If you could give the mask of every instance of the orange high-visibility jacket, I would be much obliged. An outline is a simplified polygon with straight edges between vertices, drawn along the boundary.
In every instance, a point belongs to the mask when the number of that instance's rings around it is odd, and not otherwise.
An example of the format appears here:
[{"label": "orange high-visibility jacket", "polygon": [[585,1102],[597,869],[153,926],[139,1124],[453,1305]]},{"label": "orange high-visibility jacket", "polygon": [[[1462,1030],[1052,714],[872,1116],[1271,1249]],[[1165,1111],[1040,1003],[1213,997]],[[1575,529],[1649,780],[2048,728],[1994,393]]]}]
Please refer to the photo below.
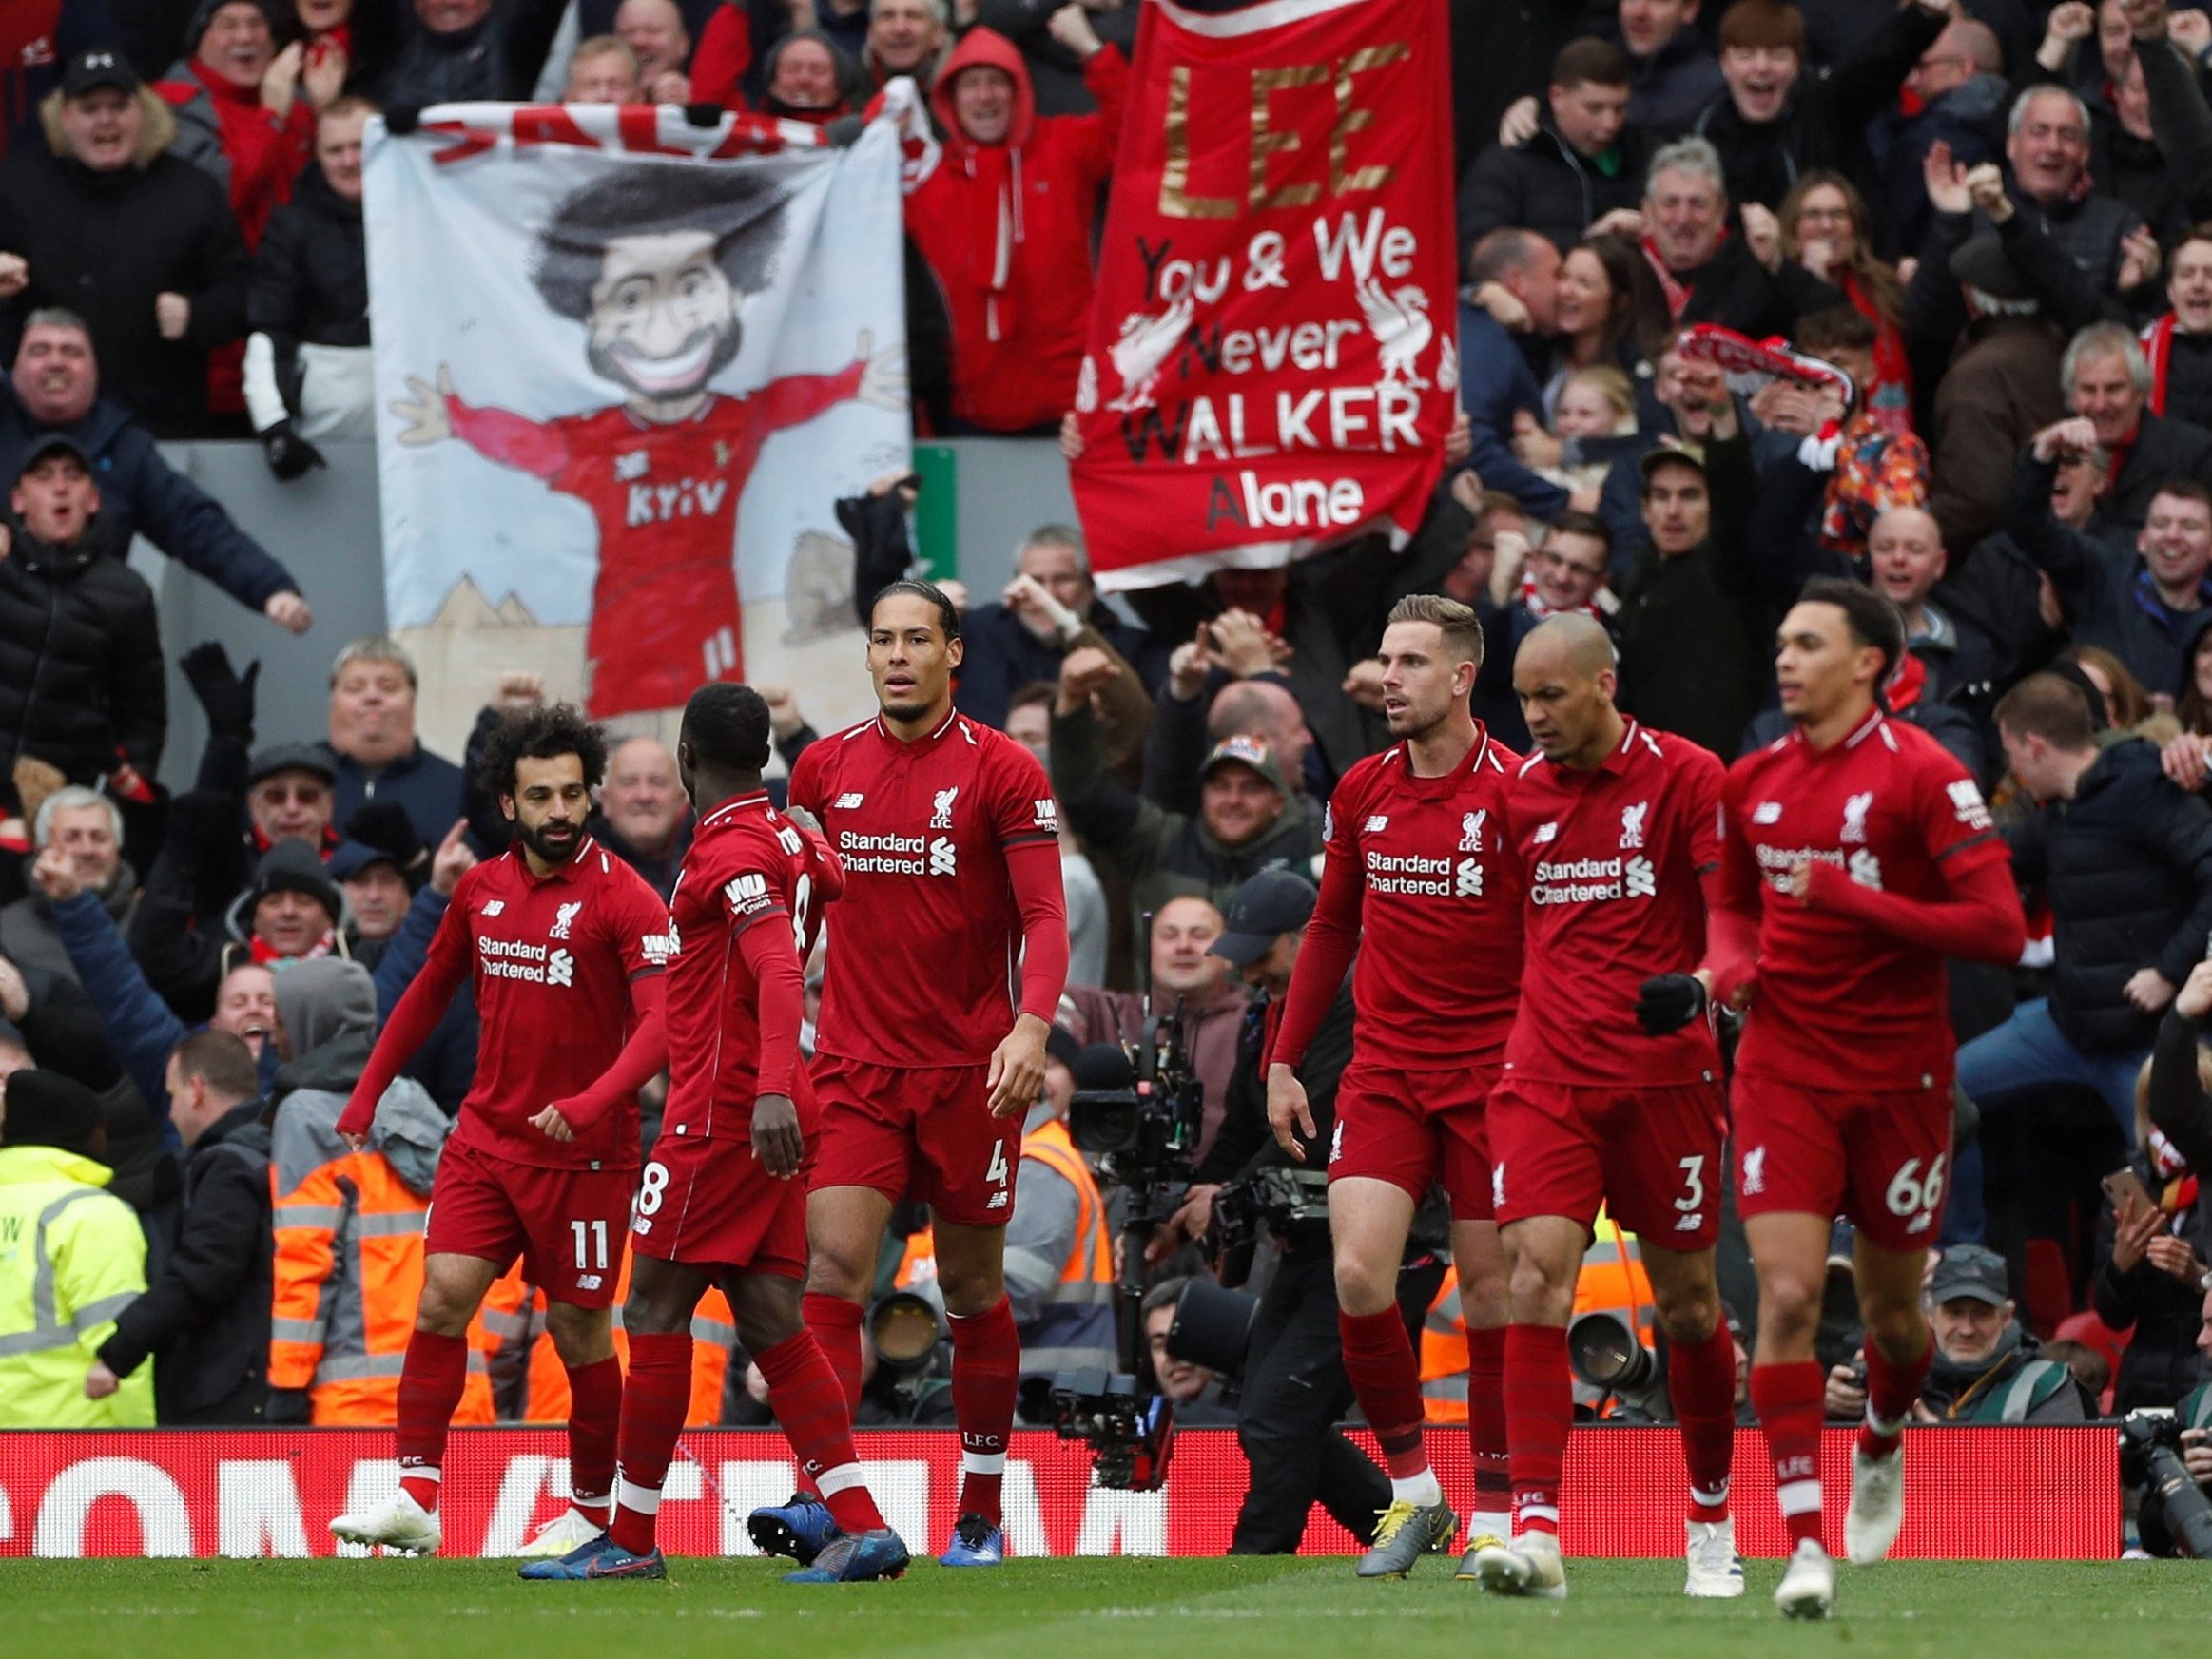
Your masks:
[{"label": "orange high-visibility jacket", "polygon": [[[314,1424],[387,1425],[395,1422],[399,1376],[423,1282],[427,1202],[404,1183],[381,1152],[346,1153],[310,1170],[293,1192],[274,1195],[273,1224],[275,1242],[270,1387],[309,1390]],[[471,1322],[469,1378],[455,1422],[475,1424],[495,1421],[487,1361],[491,1344],[480,1317]]]},{"label": "orange high-visibility jacket", "polygon": [[[722,1289],[709,1287],[694,1311],[690,1328],[693,1339],[692,1386],[685,1423],[691,1428],[720,1423],[725,1383],[736,1337],[734,1315]],[[541,1290],[533,1290],[524,1315],[529,1332],[526,1422],[566,1423],[571,1410],[571,1393],[565,1370],[545,1323],[546,1298]],[[631,1253],[625,1249],[612,1315],[615,1351],[627,1373],[628,1341],[623,1319],[631,1274]]]}]

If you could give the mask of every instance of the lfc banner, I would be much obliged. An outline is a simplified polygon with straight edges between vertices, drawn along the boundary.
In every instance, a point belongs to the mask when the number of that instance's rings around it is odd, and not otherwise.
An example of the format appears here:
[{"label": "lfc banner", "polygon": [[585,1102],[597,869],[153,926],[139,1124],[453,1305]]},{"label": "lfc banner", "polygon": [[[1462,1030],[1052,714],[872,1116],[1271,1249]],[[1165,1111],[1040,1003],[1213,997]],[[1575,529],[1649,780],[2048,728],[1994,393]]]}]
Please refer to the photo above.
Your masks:
[{"label": "lfc banner", "polygon": [[[331,1540],[331,1517],[387,1500],[398,1489],[389,1430],[0,1432],[0,1556],[297,1556],[364,1553]],[[2116,1437],[2110,1424],[2090,1428],[1950,1427],[1912,1430],[1899,1558],[2111,1558],[2121,1527]],[[1163,1491],[1110,1492],[1090,1484],[1088,1449],[1038,1430],[1012,1435],[1005,1475],[1005,1531],[1014,1555],[1221,1555],[1229,1549],[1249,1474],[1232,1431],[1197,1429],[1178,1435]],[[1577,1428],[1567,1445],[1562,1542],[1570,1555],[1680,1557],[1683,1479],[1679,1436],[1671,1428]],[[456,1431],[443,1467],[443,1554],[509,1556],[568,1500],[567,1434],[548,1429]],[[663,1493],[659,1539],[670,1555],[752,1555],[745,1519],[753,1506],[784,1502],[797,1478],[784,1438],[772,1431],[688,1430]],[[920,1553],[948,1536],[958,1511],[961,1456],[956,1433],[909,1429],[857,1434],[862,1467],[886,1518]],[[1762,1439],[1749,1431],[1737,1437],[1733,1497],[1739,1547],[1746,1555],[1780,1556],[1789,1551]],[[1441,1481],[1458,1504],[1472,1492],[1471,1448],[1465,1433],[1434,1433],[1427,1445]],[[1833,1428],[1822,1437],[1822,1476],[1831,1494],[1848,1490],[1854,1431]],[[1354,1553],[1360,1546],[1316,1507],[1302,1542],[1305,1553]],[[1829,1544],[1840,1553],[1840,1504],[1831,1503]]]},{"label": "lfc banner", "polygon": [[1439,473],[1458,381],[1446,0],[1260,0],[1232,10],[1202,12],[1154,0],[1141,22],[1132,102],[1115,174],[1089,343],[1075,403],[1085,444],[1072,479],[1100,587],[1124,588],[1196,577],[1220,565],[1274,566],[1366,530],[1387,529],[1399,543],[1416,527]]},{"label": "lfc banner", "polygon": [[832,503],[908,460],[898,137],[889,113],[845,150],[827,146],[816,128],[746,116],[696,127],[675,107],[434,106],[406,137],[370,123],[364,172],[387,598],[392,629],[418,648],[425,707],[475,708],[499,668],[534,669],[602,718],[678,708],[702,681],[751,677],[804,681],[816,661],[847,668],[857,652],[849,547],[839,535]]}]

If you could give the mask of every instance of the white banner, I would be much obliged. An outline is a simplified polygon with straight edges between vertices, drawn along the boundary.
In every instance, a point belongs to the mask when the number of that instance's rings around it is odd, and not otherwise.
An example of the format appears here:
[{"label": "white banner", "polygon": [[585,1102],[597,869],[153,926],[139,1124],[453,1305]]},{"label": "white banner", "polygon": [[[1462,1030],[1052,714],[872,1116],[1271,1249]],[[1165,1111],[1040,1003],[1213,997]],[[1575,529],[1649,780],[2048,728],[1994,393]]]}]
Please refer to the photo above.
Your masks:
[{"label": "white banner", "polygon": [[[451,752],[502,668],[541,672],[552,691],[642,730],[709,678],[836,687],[865,702],[849,555],[832,503],[909,461],[898,134],[888,114],[844,150],[825,145],[817,129],[747,116],[695,128],[677,108],[437,106],[404,138],[369,124],[364,178],[387,600],[391,627],[417,655],[428,740]],[[825,723],[847,712],[816,696],[807,712]]]}]

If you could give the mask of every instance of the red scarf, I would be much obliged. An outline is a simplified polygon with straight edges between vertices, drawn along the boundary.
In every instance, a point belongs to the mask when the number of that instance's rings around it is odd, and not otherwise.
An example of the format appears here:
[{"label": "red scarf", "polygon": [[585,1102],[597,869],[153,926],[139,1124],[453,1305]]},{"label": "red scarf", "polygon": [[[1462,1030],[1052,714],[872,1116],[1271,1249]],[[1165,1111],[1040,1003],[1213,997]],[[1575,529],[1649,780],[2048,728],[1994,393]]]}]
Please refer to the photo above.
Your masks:
[{"label": "red scarf", "polygon": [[2177,316],[2170,312],[2144,327],[2140,338],[2152,373],[2152,385],[2148,398],[2149,406],[2154,414],[2163,416],[2166,412],[2168,375],[2171,363],[2172,342],[2177,327]]},{"label": "red scarf", "polygon": [[317,943],[304,953],[295,955],[287,955],[277,951],[257,935],[251,936],[248,941],[251,959],[256,964],[278,967],[290,962],[324,956],[332,953],[336,945],[336,930],[330,930],[325,933]]},{"label": "red scarf", "polygon": [[1524,566],[1520,577],[1517,598],[1539,622],[1559,614],[1578,614],[1587,616],[1603,623],[1603,614],[1595,604],[1588,604],[1576,608],[1571,611],[1562,611],[1551,607],[1542,597],[1532,572]]},{"label": "red scarf", "polygon": [[1846,270],[1841,283],[1850,304],[1875,326],[1872,384],[1859,389],[1862,406],[1887,430],[1900,434],[1911,430],[1912,376],[1901,331],[1882,314],[1855,275]]},{"label": "red scarf", "polygon": [[1641,241],[1641,249],[1662,290],[1669,309],[1671,321],[1679,323],[1693,292],[1678,280],[1669,269],[1660,255],[1653,239],[1647,235]]}]

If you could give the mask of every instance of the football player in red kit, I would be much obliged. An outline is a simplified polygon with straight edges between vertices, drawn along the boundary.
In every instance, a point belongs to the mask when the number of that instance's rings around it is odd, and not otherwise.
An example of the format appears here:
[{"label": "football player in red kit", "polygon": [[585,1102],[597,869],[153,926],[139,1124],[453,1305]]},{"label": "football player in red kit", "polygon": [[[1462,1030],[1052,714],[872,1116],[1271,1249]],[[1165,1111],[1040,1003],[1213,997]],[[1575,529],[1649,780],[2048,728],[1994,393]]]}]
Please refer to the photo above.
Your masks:
[{"label": "football player in red kit", "polygon": [[794,1581],[839,1582],[899,1576],[908,1561],[904,1543],[883,1524],[856,1464],[843,1387],[800,1317],[806,1251],[804,1164],[817,1113],[800,1053],[804,954],[812,946],[817,907],[836,895],[843,874],[820,840],[775,811],[760,781],[771,746],[767,705],[751,687],[722,683],[701,686],[688,703],[676,757],[698,823],[672,897],[665,1032],[645,1030],[608,1074],[578,1099],[553,1103],[543,1128],[564,1143],[668,1064],[670,1087],[662,1129],[641,1181],[632,1230],[636,1259],[624,1318],[630,1344],[612,1527],[558,1560],[532,1562],[521,1573],[530,1579],[665,1578],[654,1528],[662,1486],[689,1406],[693,1312],[709,1285],[725,1290],[744,1346],[763,1373],[778,1421],[837,1527]]},{"label": "football player in red kit", "polygon": [[[809,1274],[804,1313],[853,1401],[862,1383],[861,1319],[893,1203],[907,1194],[931,1206],[939,1280],[953,1334],[953,1403],[962,1440],[962,1476],[954,1537],[939,1560],[948,1566],[997,1565],[1003,1557],[999,1492],[1019,1377],[1020,1344],[1003,1284],[1004,1232],[1020,1158],[1021,1122],[1042,1085],[1045,1042],[1070,961],[1054,802],[1043,769],[1028,748],[956,712],[951,683],[962,652],[957,609],[928,583],[897,582],[872,604],[866,658],[881,709],[877,718],[808,746],[791,773],[790,801],[818,819],[845,873],[845,893],[828,936],[813,1077],[823,1122],[808,1206]],[[802,1555],[816,1546],[827,1514],[810,1494],[753,1515],[755,1542]],[[1008,993],[1019,958],[1019,1007]]]},{"label": "football player in red kit", "polygon": [[1361,1576],[1404,1576],[1424,1553],[1448,1550],[1459,1525],[1426,1457],[1420,1375],[1397,1296],[1401,1264],[1416,1207],[1441,1179],[1451,1205],[1454,1259],[1469,1344],[1468,1404],[1477,1478],[1472,1528],[1477,1546],[1502,1541],[1508,1525],[1504,1418],[1499,1380],[1505,1309],[1504,1265],[1491,1211],[1491,1150],[1484,1109],[1506,1040],[1520,984],[1520,903],[1500,825],[1502,800],[1519,758],[1492,741],[1468,707],[1484,639],[1475,611],[1449,598],[1415,594],[1390,611],[1379,652],[1386,715],[1396,743],[1347,771],[1329,802],[1320,896],[1294,970],[1267,1071],[1269,1118],[1280,1144],[1300,1162],[1314,1129],[1296,1067],[1352,968],[1355,1057],[1341,1078],[1329,1162],[1330,1226],[1344,1367],[1383,1454],[1393,1497],[1357,1571]]},{"label": "football player in red kit", "polygon": [[1867,1340],[1867,1411],[1856,1447],[1845,1540],[1853,1562],[1881,1560],[1902,1525],[1901,1434],[1930,1366],[1932,1342],[1921,1306],[1925,1252],[1937,1234],[1950,1146],[1954,1056],[1943,958],[2013,963],[2025,945],[2025,924],[2008,857],[1974,781],[1931,737],[1886,713],[1875,693],[1906,648],[1903,623],[1893,604],[1853,582],[1814,579],[1782,622],[1775,659],[1781,704],[1795,729],[1733,766],[1726,782],[1719,973],[1723,996],[1748,973],[1752,986],[1733,1097],[1737,1192],[1761,1286],[1751,1395],[1775,1461],[1778,1501],[1795,1546],[1775,1598],[1786,1616],[1826,1618],[1834,1610],[1836,1572],[1822,1541],[1818,1456],[1825,1379],[1814,1357],[1832,1221],[1839,1213],[1856,1224],[1855,1276]]},{"label": "football player in red kit", "polygon": [[1670,1342],[1668,1381],[1688,1464],[1686,1594],[1734,1598],[1744,1591],[1727,1500],[1734,1442],[1734,1352],[1714,1277],[1726,1136],[1719,1053],[1706,1013],[1706,909],[1717,883],[1721,762],[1704,748],[1624,718],[1616,707],[1615,650],[1602,626],[1590,617],[1569,613],[1543,621],[1523,639],[1515,663],[1515,688],[1540,752],[1520,768],[1502,824],[1524,893],[1525,963],[1516,1021],[1490,1109],[1499,1218],[1511,1271],[1512,1321],[1505,1334],[1505,1399],[1511,1448],[1515,1540],[1479,1553],[1475,1574],[1494,1592],[1559,1597],[1566,1593],[1558,1538],[1562,1468],[1573,1410],[1566,1337],[1580,1270],[1600,1206],[1639,1238],[1659,1321]]},{"label": "football player in red kit", "polygon": [[392,1501],[332,1520],[340,1539],[428,1553],[441,1541],[437,1511],[446,1432],[468,1378],[467,1327],[489,1288],[517,1257],[549,1299],[548,1326],[571,1381],[571,1509],[540,1530],[527,1553],[562,1554],[607,1525],[622,1389],[610,1316],[641,1153],[634,1092],[611,1100],[602,1118],[565,1143],[550,1139],[536,1124],[550,1103],[585,1090],[616,1060],[635,1030],[660,1026],[668,909],[635,871],[597,843],[583,827],[607,762],[605,735],[566,704],[508,715],[488,743],[481,780],[515,830],[513,846],[462,876],[432,942],[424,967],[395,1009],[336,1128],[357,1151],[366,1143],[383,1091],[437,1023],[460,984],[471,982],[481,1027],[476,1073],[438,1163],[426,1226],[424,1281],[399,1383],[396,1437],[401,1490]]}]

